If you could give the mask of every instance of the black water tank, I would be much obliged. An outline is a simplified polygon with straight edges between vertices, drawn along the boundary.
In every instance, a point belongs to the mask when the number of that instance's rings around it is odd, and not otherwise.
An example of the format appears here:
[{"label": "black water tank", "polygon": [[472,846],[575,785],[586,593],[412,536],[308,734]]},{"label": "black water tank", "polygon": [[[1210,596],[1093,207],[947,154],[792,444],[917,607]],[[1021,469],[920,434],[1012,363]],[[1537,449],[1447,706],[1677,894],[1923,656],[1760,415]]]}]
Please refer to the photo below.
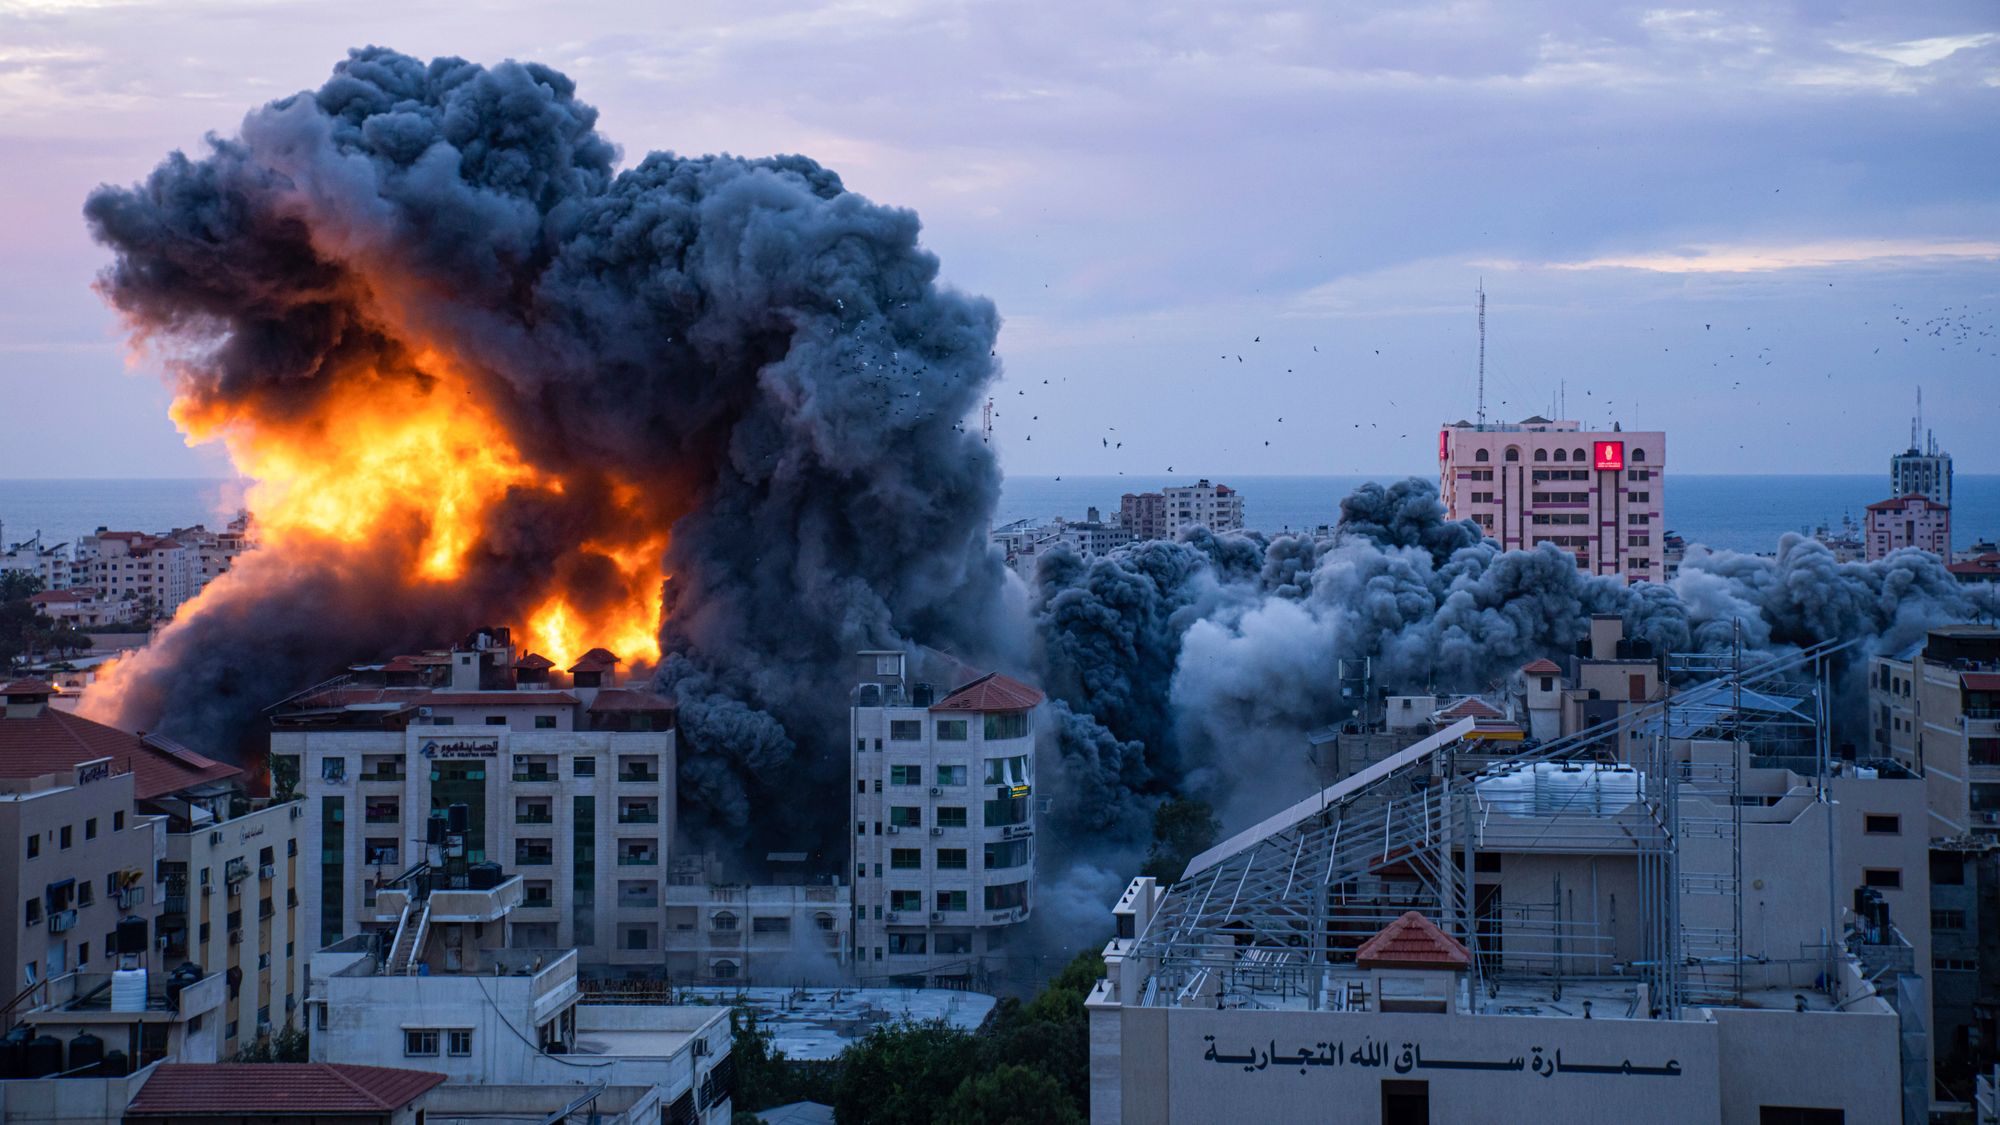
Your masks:
[{"label": "black water tank", "polygon": [[444,841],[444,837],[446,833],[446,821],[444,815],[434,811],[427,821],[427,843],[431,845],[441,845]]},{"label": "black water tank", "polygon": [[103,1061],[100,1067],[100,1075],[106,1077],[123,1077],[129,1072],[129,1060],[127,1054],[122,1050],[114,1048],[105,1053]]},{"label": "black water tank", "polygon": [[23,1077],[25,1072],[25,1050],[30,1037],[29,1028],[25,1025],[17,1025],[0,1040],[0,1078],[10,1079]]},{"label": "black water tank", "polygon": [[463,835],[469,830],[469,811],[468,806],[462,803],[456,803],[449,806],[447,812],[450,833],[457,835]]},{"label": "black water tank", "polygon": [[469,886],[475,890],[490,890],[498,886],[504,879],[502,867],[498,863],[484,862],[472,865],[468,868]]},{"label": "black water tank", "polygon": [[105,1055],[104,1041],[93,1034],[85,1032],[72,1038],[69,1046],[68,1069],[74,1077],[98,1076],[98,1068]]},{"label": "black water tank", "polygon": [[62,1069],[64,1051],[62,1041],[52,1036],[44,1034],[35,1037],[27,1043],[24,1050],[22,1076],[26,1078],[40,1078],[56,1073]]},{"label": "black water tank", "polygon": [[190,962],[184,962],[168,974],[164,990],[169,1007],[178,1012],[178,997],[184,989],[200,981],[204,975],[200,967]]},{"label": "black water tank", "polygon": [[913,690],[913,706],[920,707],[930,707],[934,700],[934,692],[933,685],[926,683],[916,683]]},{"label": "black water tank", "polygon": [[878,707],[882,705],[882,691],[880,685],[871,683],[861,685],[858,697],[857,705],[864,708]]},{"label": "black water tank", "polygon": [[134,916],[128,916],[119,921],[115,933],[117,952],[122,953],[144,954],[147,950],[149,927],[144,919]]}]

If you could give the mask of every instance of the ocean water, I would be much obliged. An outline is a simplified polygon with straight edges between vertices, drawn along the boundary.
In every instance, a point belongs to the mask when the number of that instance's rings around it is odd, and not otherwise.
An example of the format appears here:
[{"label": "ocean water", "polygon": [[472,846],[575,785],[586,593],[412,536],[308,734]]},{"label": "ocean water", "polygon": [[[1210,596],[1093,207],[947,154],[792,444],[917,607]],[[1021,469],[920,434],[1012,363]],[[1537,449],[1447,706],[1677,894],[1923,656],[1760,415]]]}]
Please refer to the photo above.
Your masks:
[{"label": "ocean water", "polygon": [[[1782,533],[1808,530],[1823,522],[1837,526],[1844,514],[1861,521],[1866,505],[1888,495],[1885,473],[1862,475],[1679,475],[1669,477],[1665,490],[1666,526],[1693,543],[1740,551],[1771,552]],[[201,522],[217,528],[233,516],[241,501],[242,482],[216,479],[144,479],[140,480],[0,480],[0,542],[15,543],[40,531],[45,543],[71,541],[98,528],[157,531]],[[1339,500],[1366,481],[1392,482],[1400,477],[1387,473],[1379,476],[1256,476],[1217,478],[1243,492],[1246,524],[1263,531],[1306,530],[1337,521]],[[1190,477],[1064,475],[1007,477],[993,521],[998,524],[1022,518],[1083,517],[1090,506],[1115,514],[1121,494],[1194,482]],[[1959,547],[2000,536],[2000,475],[1958,474],[1954,486],[1954,543]]]}]

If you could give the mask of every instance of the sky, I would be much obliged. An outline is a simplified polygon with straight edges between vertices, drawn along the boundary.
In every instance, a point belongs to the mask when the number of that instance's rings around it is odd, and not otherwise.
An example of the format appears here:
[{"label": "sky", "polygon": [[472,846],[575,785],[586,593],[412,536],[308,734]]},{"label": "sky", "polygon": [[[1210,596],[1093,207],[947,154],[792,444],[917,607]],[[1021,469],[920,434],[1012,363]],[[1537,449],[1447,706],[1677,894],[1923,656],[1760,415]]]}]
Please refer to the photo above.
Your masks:
[{"label": "sky", "polygon": [[234,131],[249,108],[320,83],[349,48],[376,42],[414,55],[542,61],[571,75],[630,166],[648,151],[806,154],[839,171],[850,190],[916,211],[950,285],[993,298],[1003,315],[993,440],[1009,473],[1434,473],[1437,426],[1476,412],[1476,288],[1487,292],[1486,407],[1492,421],[1554,411],[1593,425],[1667,430],[1673,469],[1699,473],[1878,473],[1907,440],[1918,385],[1929,422],[1964,474],[2000,470],[2000,12],[1991,2],[1734,4],[1713,9],[1567,2],[1030,4],[900,0],[830,3],[254,3],[241,0],[0,0],[0,372],[0,477],[219,476],[229,465],[215,448],[187,448],[167,417],[168,391],[90,287],[108,255],[90,241],[79,211],[92,186],[138,180],[169,151]]}]

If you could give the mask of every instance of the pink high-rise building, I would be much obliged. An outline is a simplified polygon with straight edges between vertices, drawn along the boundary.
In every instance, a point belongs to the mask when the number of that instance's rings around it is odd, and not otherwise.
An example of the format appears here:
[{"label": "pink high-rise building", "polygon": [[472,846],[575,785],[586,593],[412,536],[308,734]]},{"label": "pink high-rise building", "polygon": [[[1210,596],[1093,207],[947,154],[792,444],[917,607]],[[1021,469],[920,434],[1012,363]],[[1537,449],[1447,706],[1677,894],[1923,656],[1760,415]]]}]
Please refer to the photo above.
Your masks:
[{"label": "pink high-rise building", "polygon": [[1867,509],[1865,539],[1866,558],[1870,561],[1878,560],[1895,550],[1905,547],[1916,547],[1949,560],[1951,551],[1950,508],[1918,492],[1869,505]]},{"label": "pink high-rise building", "polygon": [[1664,581],[1663,522],[1665,435],[1659,431],[1582,432],[1579,422],[1534,416],[1513,424],[1456,422],[1445,426],[1439,436],[1440,493],[1451,519],[1471,519],[1506,549],[1524,549],[1546,541],[1575,556],[1581,568],[1593,574],[1618,575],[1630,580]]}]

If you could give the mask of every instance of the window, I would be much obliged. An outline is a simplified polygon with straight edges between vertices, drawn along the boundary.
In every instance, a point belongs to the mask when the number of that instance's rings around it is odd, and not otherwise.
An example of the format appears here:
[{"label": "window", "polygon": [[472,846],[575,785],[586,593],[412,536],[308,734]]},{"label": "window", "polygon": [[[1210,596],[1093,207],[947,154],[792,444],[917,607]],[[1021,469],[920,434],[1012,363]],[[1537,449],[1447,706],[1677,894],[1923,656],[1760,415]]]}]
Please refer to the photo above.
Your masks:
[{"label": "window", "polygon": [[1547,450],[1541,449],[1537,449],[1534,453],[1533,459],[1537,462],[1545,462],[1549,459]]},{"label": "window", "polygon": [[93,882],[86,880],[79,883],[77,889],[77,903],[79,907],[85,907],[93,904],[95,891]]},{"label": "window", "polygon": [[738,971],[738,966],[732,961],[726,959],[715,962],[712,968],[712,975],[717,979],[727,980],[736,978]]},{"label": "window", "polygon": [[330,756],[322,760],[322,781],[337,782],[344,780],[345,772],[345,759],[337,756]]},{"label": "window", "polygon": [[1647,459],[1644,449],[1633,448],[1630,453],[1631,460],[1635,462],[1645,462]]},{"label": "window", "polygon": [[1023,712],[1008,712],[984,715],[984,738],[988,740],[1010,739],[1025,737],[1027,733],[1027,714]]},{"label": "window", "polygon": [[534,729],[543,730],[551,730],[556,728],[556,717],[552,715],[536,715],[533,720]]},{"label": "window", "polygon": [[909,848],[891,849],[891,858],[890,867],[894,870],[916,870],[922,868],[922,856],[921,849]]},{"label": "window", "polygon": [[920,720],[891,720],[889,736],[892,741],[919,741],[922,737],[922,724]]},{"label": "window", "polygon": [[964,890],[936,891],[936,910],[941,911],[954,911],[961,912],[966,910],[968,906],[968,893]]},{"label": "window", "polygon": [[1018,840],[996,843],[987,843],[984,847],[984,867],[989,870],[1012,868],[1026,865],[1029,860],[1028,840]]},{"label": "window", "polygon": [[596,773],[596,759],[592,756],[580,756],[573,759],[572,766],[573,776],[579,778],[594,777]]},{"label": "window", "polygon": [[633,951],[644,951],[650,947],[648,931],[643,927],[628,927],[625,934],[624,950]]},{"label": "window", "polygon": [[1485,449],[1480,449],[1475,452],[1475,462],[1485,463],[1490,461],[1489,451]]},{"label": "window", "polygon": [[986,764],[985,785],[1027,785],[1027,756],[1020,756],[1011,758],[997,759],[987,759]]},{"label": "window", "polygon": [[922,767],[918,765],[891,765],[890,770],[890,784],[901,786],[916,786],[922,784]]},{"label": "window", "polygon": [[1966,927],[1967,916],[1965,911],[1953,909],[1932,909],[1931,914],[1931,928],[1935,931],[1963,931]]},{"label": "window", "polygon": [[1555,450],[1553,459],[1558,462],[1563,462],[1568,459],[1566,451],[1561,449]]},{"label": "window", "polygon": [[1864,833],[1869,834],[1900,835],[1900,816],[1891,814],[1865,814],[1864,819]]},{"label": "window", "polygon": [[857,779],[856,784],[858,794],[865,794],[867,790],[866,780]]},{"label": "window", "polygon": [[990,799],[983,802],[983,824],[988,827],[1000,827],[1025,823],[1029,814],[1029,798]]},{"label": "window", "polygon": [[962,828],[968,825],[966,808],[959,806],[942,806],[937,809],[937,826],[947,828]]},{"label": "window", "polygon": [[1933,850],[1930,854],[1930,881],[1933,886],[1954,885],[1964,885],[1966,881],[1963,862],[1957,853]]},{"label": "window", "polygon": [[1844,1110],[1837,1108],[1825,1108],[1759,1105],[1758,1125],[1843,1125],[1846,1120]]},{"label": "window", "polygon": [[40,832],[28,836],[26,843],[26,854],[29,859],[38,858],[40,851]]},{"label": "window", "polygon": [[68,850],[72,845],[72,827],[68,825],[64,825],[59,830],[59,848],[63,850]]},{"label": "window", "polygon": [[936,853],[936,865],[939,870],[965,870],[968,865],[966,848],[939,848]]},{"label": "window", "polygon": [[910,934],[892,933],[888,936],[888,952],[893,955],[923,955],[926,950],[926,935],[921,933]]},{"label": "window", "polygon": [[891,911],[902,912],[913,912],[922,910],[922,892],[915,890],[892,890],[889,895],[888,907]]},{"label": "window", "polygon": [[42,904],[39,897],[26,899],[24,906],[24,924],[30,926],[38,924],[42,917]]},{"label": "window", "polygon": [[[1585,450],[1578,448],[1572,451],[1572,459],[1577,462],[1584,462],[1586,458]],[[1561,459],[1559,450],[1557,460]]]},{"label": "window", "polygon": [[939,741],[965,741],[968,737],[968,721],[963,719],[941,719],[936,721],[935,728],[935,738]]},{"label": "window", "polygon": [[1864,886],[1888,889],[1899,889],[1902,885],[1901,869],[1865,868],[1862,873]]},{"label": "window", "polygon": [[81,942],[78,947],[77,964],[79,968],[87,964],[90,959],[90,942]]},{"label": "window", "polygon": [[956,933],[940,933],[933,935],[933,952],[938,955],[963,955],[971,953],[971,934],[966,931]]},{"label": "window", "polygon": [[752,928],[752,933],[771,934],[789,934],[791,929],[790,923],[791,919],[786,916],[764,916],[753,917]]},{"label": "window", "polygon": [[1508,462],[1518,462],[1520,458],[1518,447],[1509,446],[1506,450],[1504,456],[1504,460]]},{"label": "window", "polygon": [[1005,910],[1024,907],[1027,901],[1027,882],[1019,882],[1002,885],[990,885],[984,888],[984,903],[987,910]]},{"label": "window", "polygon": [[966,766],[962,764],[941,765],[936,766],[936,783],[940,786],[961,786],[966,784]]},{"label": "window", "polygon": [[440,1032],[436,1029],[405,1029],[405,1055],[411,1057],[436,1056],[439,1052]]},{"label": "window", "polygon": [[484,718],[484,724],[490,726],[507,726],[507,718],[503,716],[489,715]]},{"label": "window", "polygon": [[891,826],[901,828],[922,828],[922,808],[912,806],[892,806],[889,811],[889,822]]},{"label": "window", "polygon": [[121,811],[116,811],[113,815],[113,831],[122,831],[125,826],[125,814]]},{"label": "window", "polygon": [[98,833],[98,822],[96,818],[88,818],[85,822],[85,839],[90,840],[95,839]]}]

